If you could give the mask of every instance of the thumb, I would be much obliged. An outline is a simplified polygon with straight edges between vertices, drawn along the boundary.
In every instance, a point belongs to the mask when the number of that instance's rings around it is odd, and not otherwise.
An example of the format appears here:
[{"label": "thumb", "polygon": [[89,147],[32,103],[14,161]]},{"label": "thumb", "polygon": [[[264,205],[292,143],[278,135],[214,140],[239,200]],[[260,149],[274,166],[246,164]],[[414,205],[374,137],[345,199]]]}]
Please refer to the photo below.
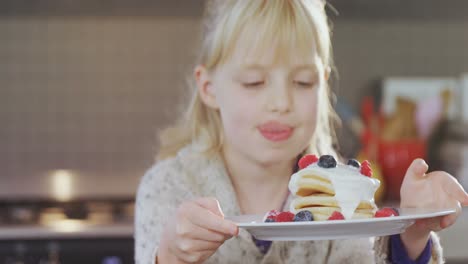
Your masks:
[{"label": "thumb", "polygon": [[207,209],[216,215],[220,216],[220,217],[224,218],[224,213],[223,213],[220,205],[217,199],[212,197],[202,197],[195,200],[195,203],[204,208]]},{"label": "thumb", "polygon": [[464,197],[462,201],[460,201],[460,205],[463,207],[468,207],[468,195],[465,191]]},{"label": "thumb", "polygon": [[425,174],[428,170],[428,166],[426,162],[422,159],[418,158],[413,161],[407,170],[405,177],[406,178],[420,179],[421,178],[425,176]]}]

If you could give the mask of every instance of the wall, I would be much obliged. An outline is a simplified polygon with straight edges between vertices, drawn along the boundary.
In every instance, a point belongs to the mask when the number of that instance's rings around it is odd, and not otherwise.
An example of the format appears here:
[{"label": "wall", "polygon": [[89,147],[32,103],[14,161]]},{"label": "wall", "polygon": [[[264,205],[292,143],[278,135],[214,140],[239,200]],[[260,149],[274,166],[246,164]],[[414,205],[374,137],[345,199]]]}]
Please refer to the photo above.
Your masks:
[{"label": "wall", "polygon": [[334,42],[336,62],[340,73],[340,81],[338,91],[339,95],[343,96],[354,106],[358,106],[360,98],[364,93],[370,92],[376,88],[376,82],[387,76],[408,76],[457,77],[468,70],[468,53],[466,49],[468,45],[468,21],[453,20],[437,21],[376,21],[340,20],[335,25]]},{"label": "wall", "polygon": [[[174,119],[178,95],[187,93],[184,89],[184,76],[189,73],[196,49],[199,15],[184,15],[174,16],[5,16],[0,19],[0,139],[0,196],[12,197],[33,196],[47,196],[50,188],[48,171],[56,169],[77,170],[75,196],[112,196],[133,195],[142,173],[152,164],[156,146],[156,132]],[[375,81],[387,76],[455,76],[468,69],[468,21],[461,19],[413,20],[388,18],[369,21],[355,15],[349,18],[339,17],[335,22],[334,45],[336,62],[341,73],[337,93],[356,109],[362,96],[375,89]]]},{"label": "wall", "polygon": [[49,170],[66,169],[77,171],[75,182],[77,192],[74,196],[92,196],[133,195],[139,178],[152,163],[155,152],[157,131],[175,118],[174,111],[178,95],[185,83],[183,75],[190,69],[196,26],[193,20],[181,18],[173,19],[153,19],[134,17],[102,18],[52,18],[7,18],[0,20],[0,59],[0,147],[0,196],[46,196],[50,187]]}]

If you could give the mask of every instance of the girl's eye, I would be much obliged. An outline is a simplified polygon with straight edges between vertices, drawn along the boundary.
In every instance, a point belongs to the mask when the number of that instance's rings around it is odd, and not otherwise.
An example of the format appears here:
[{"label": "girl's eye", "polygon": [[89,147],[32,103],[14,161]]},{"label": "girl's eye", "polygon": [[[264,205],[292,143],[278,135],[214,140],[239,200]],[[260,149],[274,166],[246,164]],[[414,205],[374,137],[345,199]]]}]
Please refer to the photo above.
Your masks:
[{"label": "girl's eye", "polygon": [[297,85],[299,87],[306,88],[310,88],[314,86],[314,83],[310,82],[296,81],[294,81],[295,85]]},{"label": "girl's eye", "polygon": [[264,81],[257,81],[255,82],[251,82],[243,83],[243,86],[247,88],[256,88],[261,87],[264,83]]}]

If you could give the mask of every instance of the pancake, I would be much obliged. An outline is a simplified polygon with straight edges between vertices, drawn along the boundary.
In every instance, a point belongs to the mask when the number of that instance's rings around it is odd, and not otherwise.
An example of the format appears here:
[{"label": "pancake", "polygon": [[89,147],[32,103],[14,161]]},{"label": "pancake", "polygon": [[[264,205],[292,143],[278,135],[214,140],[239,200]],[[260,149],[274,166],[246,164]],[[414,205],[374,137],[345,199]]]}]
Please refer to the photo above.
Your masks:
[{"label": "pancake", "polygon": [[[302,197],[298,197],[291,202],[291,208],[295,210],[299,210],[303,208],[310,207],[339,207],[338,202],[334,196],[327,195],[321,194],[313,195]],[[360,201],[356,208],[357,209],[375,209],[376,207],[372,202],[368,201]]]},{"label": "pancake", "polygon": [[307,210],[313,213],[315,220],[327,220],[330,215],[335,211],[341,212],[346,219],[357,219],[373,217],[374,213],[377,209],[374,200],[374,194],[380,184],[378,180],[371,178],[366,171],[362,171],[359,162],[355,161],[350,165],[346,165],[337,163],[332,156],[324,155],[319,159],[315,157],[315,161],[302,167],[299,171],[292,175],[289,184],[289,191],[296,196],[290,204],[290,211],[296,213],[302,210]]}]

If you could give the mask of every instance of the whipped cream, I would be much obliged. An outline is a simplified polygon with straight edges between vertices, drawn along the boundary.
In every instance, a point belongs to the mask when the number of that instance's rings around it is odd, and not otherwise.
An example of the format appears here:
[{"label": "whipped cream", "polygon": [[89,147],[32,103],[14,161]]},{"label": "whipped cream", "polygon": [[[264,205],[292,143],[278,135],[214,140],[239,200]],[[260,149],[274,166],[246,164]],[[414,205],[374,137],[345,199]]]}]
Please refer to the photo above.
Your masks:
[{"label": "whipped cream", "polygon": [[380,184],[379,180],[368,177],[361,174],[358,168],[349,165],[339,164],[334,168],[323,168],[318,166],[316,162],[300,170],[291,176],[289,183],[289,190],[294,194],[296,194],[300,187],[298,184],[303,175],[318,175],[328,178],[332,184],[335,192],[335,198],[345,219],[350,219],[361,201],[370,201],[374,206],[374,195]]}]

